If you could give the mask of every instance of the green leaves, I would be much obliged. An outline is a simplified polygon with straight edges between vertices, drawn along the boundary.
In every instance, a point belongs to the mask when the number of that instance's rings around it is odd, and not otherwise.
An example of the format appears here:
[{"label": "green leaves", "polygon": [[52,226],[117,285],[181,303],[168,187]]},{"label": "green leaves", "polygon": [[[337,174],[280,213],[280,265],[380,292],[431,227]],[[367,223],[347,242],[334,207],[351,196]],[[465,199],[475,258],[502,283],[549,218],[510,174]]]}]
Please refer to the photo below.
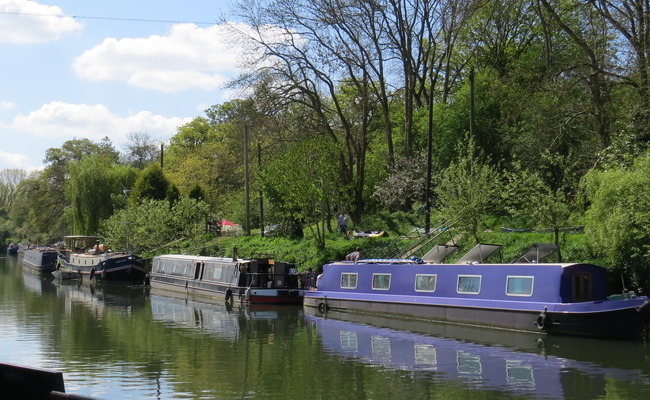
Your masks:
[{"label": "green leaves", "polygon": [[586,214],[586,225],[587,243],[595,254],[606,259],[612,267],[628,273],[636,287],[650,287],[650,217],[650,153],[646,153],[629,168],[621,167],[603,171],[593,171],[586,176],[586,187],[591,204]]},{"label": "green leaves", "polygon": [[168,201],[164,200],[145,199],[139,204],[118,211],[103,223],[101,233],[109,247],[116,249],[124,249],[128,242],[130,250],[138,252],[151,251],[178,239],[195,237],[205,233],[209,212],[209,207],[204,201],[183,197],[175,202],[171,208]]}]

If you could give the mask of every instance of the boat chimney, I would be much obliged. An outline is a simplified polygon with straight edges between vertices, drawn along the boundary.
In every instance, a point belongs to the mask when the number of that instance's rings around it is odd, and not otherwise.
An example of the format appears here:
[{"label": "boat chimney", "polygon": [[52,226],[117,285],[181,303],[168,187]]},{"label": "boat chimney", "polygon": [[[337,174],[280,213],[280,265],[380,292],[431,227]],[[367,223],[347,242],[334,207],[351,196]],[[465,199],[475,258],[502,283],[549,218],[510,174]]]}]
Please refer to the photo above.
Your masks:
[{"label": "boat chimney", "polygon": [[237,261],[237,247],[235,246],[234,245],[232,255],[232,259],[233,261]]}]

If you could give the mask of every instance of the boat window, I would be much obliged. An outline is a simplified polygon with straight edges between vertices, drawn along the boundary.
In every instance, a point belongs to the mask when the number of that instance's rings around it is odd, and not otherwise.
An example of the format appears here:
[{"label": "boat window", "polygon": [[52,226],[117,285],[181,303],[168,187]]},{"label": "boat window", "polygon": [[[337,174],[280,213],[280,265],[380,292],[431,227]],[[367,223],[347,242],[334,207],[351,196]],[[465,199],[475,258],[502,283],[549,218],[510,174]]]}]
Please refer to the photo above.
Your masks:
[{"label": "boat window", "polygon": [[534,278],[531,276],[507,276],[506,294],[510,296],[531,296],[533,292],[533,284]]},{"label": "boat window", "polygon": [[457,293],[473,294],[477,294],[480,292],[481,284],[481,276],[467,275],[458,275]]},{"label": "boat window", "polygon": [[389,290],[390,288],[390,281],[391,275],[389,274],[373,274],[373,278],[372,285],[373,290]]},{"label": "boat window", "polygon": [[434,292],[436,289],[437,275],[425,275],[417,274],[415,284],[415,291],[420,292]]},{"label": "boat window", "polygon": [[214,268],[212,280],[221,280],[222,276],[223,268],[223,266],[215,266]]},{"label": "boat window", "polygon": [[196,264],[195,262],[194,278],[195,280],[199,279],[200,275],[200,271],[202,266],[202,263],[201,262],[197,262]]},{"label": "boat window", "polygon": [[573,301],[575,302],[592,301],[592,278],[591,274],[587,273],[574,273],[573,276]]},{"label": "boat window", "polygon": [[341,288],[350,289],[356,289],[357,285],[357,282],[358,274],[354,273],[343,273],[341,276]]}]

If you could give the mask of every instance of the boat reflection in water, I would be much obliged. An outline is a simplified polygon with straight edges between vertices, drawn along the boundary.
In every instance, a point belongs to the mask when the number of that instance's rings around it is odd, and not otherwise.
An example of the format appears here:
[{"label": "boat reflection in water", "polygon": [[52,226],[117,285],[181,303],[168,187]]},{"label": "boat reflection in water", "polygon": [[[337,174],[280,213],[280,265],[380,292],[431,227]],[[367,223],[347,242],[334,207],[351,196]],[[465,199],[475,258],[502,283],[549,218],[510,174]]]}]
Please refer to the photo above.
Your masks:
[{"label": "boat reflection in water", "polygon": [[[538,398],[599,398],[607,393],[607,380],[612,379],[641,384],[650,382],[650,371],[644,343],[585,339],[563,338],[517,332],[513,332],[412,320],[391,319],[379,316],[366,316],[330,312],[324,317],[307,307],[305,320],[315,328],[326,350],[336,355],[391,370],[413,371],[414,377],[441,381],[453,381],[467,385],[470,389],[493,390]],[[586,389],[590,394],[585,397]]]},{"label": "boat reflection in water", "polygon": [[52,279],[52,286],[56,287],[57,296],[65,299],[65,311],[67,315],[72,315],[72,305],[81,305],[93,312],[97,316],[101,315],[106,309],[115,309],[119,310],[126,315],[130,315],[134,310],[143,308],[147,294],[148,288],[143,286],[141,290],[134,286],[107,284],[98,284],[87,279],[73,280],[66,280]]},{"label": "boat reflection in water", "polygon": [[39,274],[35,274],[28,270],[23,269],[23,278],[24,286],[27,291],[39,294],[42,294],[50,292],[56,292],[56,287],[53,283],[53,277]]},{"label": "boat reflection in water", "polygon": [[222,339],[237,341],[240,337],[240,332],[245,329],[268,332],[269,330],[282,331],[290,330],[297,319],[302,319],[304,314],[302,306],[251,304],[245,304],[236,302],[210,301],[204,298],[197,298],[155,288],[151,288],[150,299],[153,320],[161,322],[167,327],[194,330],[198,330]]}]

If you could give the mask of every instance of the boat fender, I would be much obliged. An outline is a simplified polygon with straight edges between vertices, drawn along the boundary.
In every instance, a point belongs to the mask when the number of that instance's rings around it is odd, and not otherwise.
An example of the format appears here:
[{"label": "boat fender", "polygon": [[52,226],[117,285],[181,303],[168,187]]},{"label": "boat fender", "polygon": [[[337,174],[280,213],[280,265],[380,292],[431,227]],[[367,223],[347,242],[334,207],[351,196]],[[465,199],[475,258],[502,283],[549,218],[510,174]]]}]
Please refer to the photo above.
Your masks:
[{"label": "boat fender", "polygon": [[548,317],[545,312],[543,312],[538,315],[536,319],[535,324],[538,329],[543,330],[547,328],[550,323],[550,321]]},{"label": "boat fender", "polygon": [[318,306],[318,311],[324,314],[325,313],[328,311],[329,307],[325,302],[320,302]]},{"label": "boat fender", "polygon": [[104,270],[106,269],[102,270],[101,276],[102,280],[105,280],[106,276],[106,270]]},{"label": "boat fender", "polygon": [[143,282],[145,286],[150,286],[150,275],[148,274],[146,274],[144,280],[144,282]]},{"label": "boat fender", "polygon": [[90,280],[91,280],[95,279],[95,270],[93,267],[90,271]]},{"label": "boat fender", "polygon": [[225,299],[226,301],[230,301],[232,298],[232,291],[231,289],[227,289],[225,295]]}]

